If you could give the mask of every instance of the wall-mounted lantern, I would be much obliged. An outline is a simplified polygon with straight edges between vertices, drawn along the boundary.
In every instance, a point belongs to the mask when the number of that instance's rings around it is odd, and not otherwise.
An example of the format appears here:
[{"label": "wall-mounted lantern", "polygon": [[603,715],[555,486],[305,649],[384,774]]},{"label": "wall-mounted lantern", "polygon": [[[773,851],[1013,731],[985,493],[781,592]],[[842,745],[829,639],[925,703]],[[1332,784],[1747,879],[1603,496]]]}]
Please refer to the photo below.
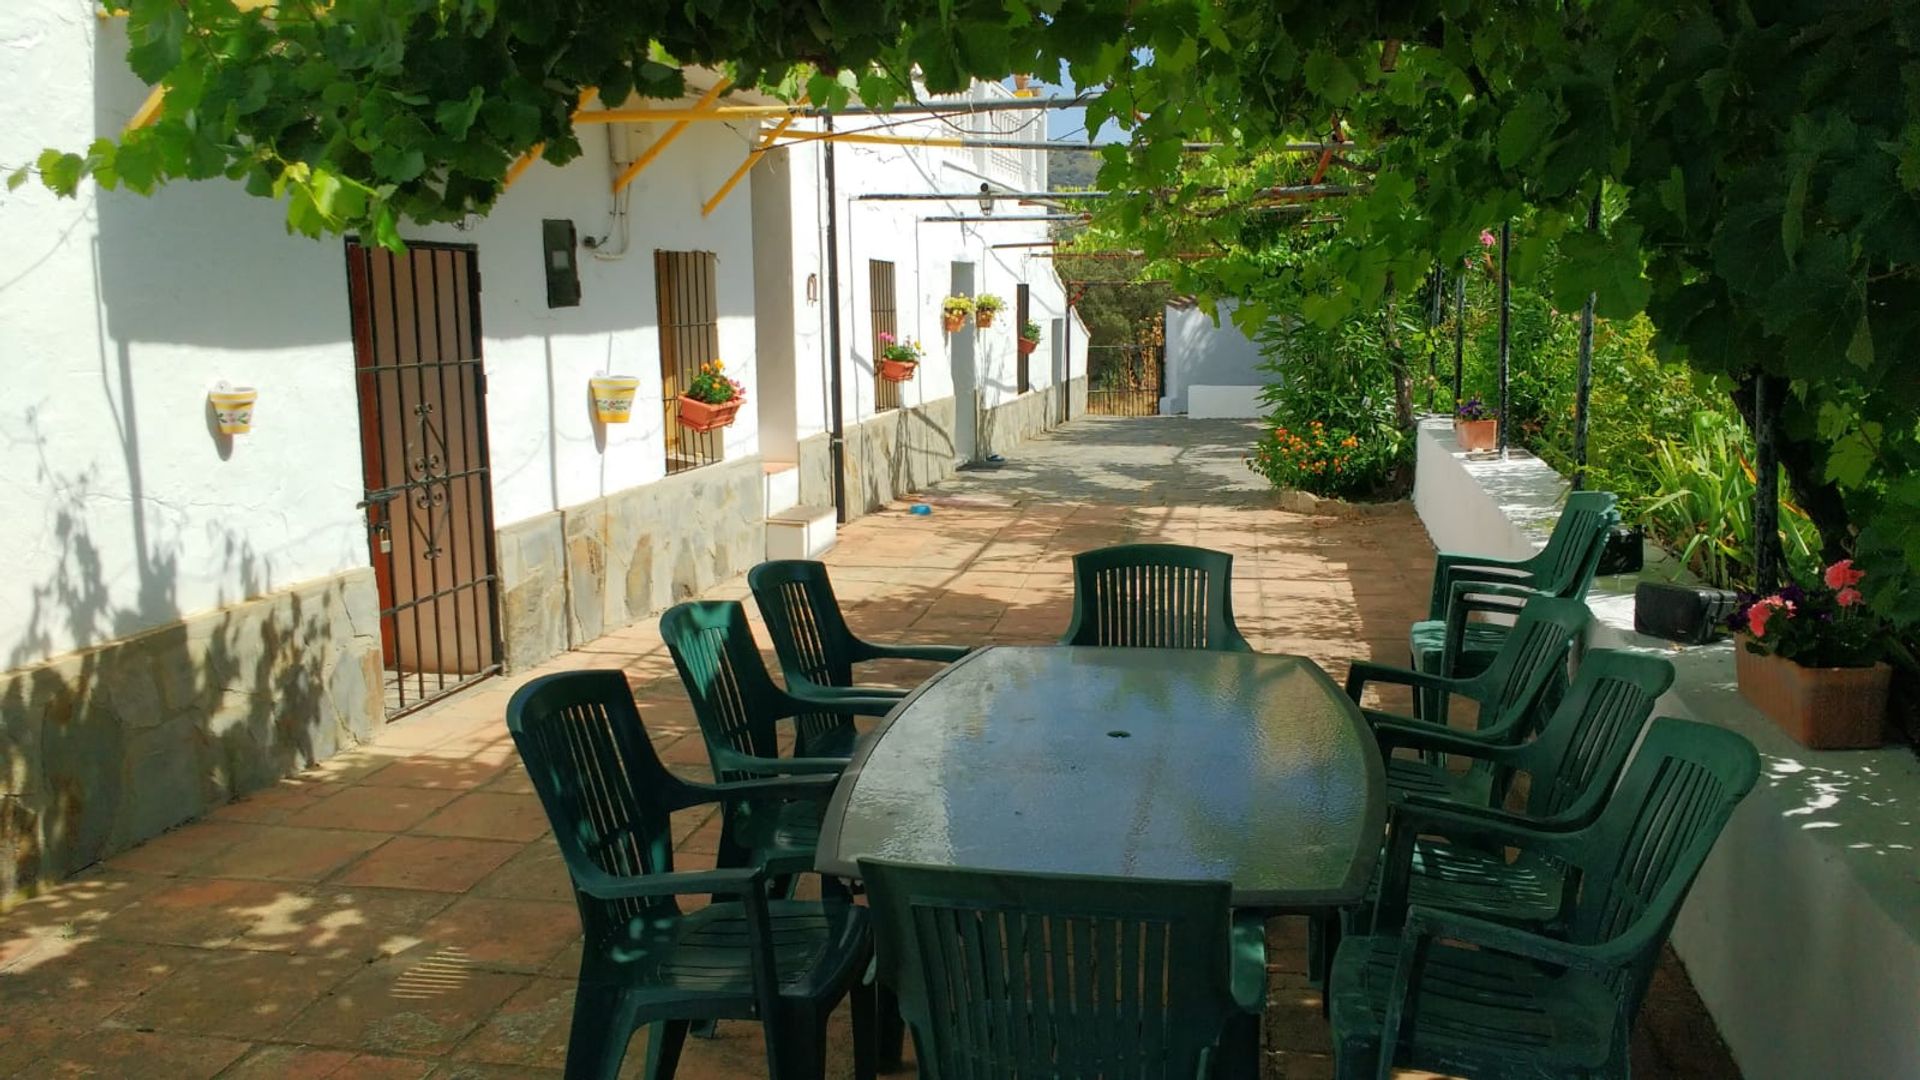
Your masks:
[{"label": "wall-mounted lantern", "polygon": [[253,387],[233,387],[222,380],[207,396],[214,413],[219,433],[226,435],[244,434],[250,432],[257,392]]},{"label": "wall-mounted lantern", "polygon": [[994,198],[990,184],[983,181],[979,187],[979,197],[978,201],[981,212],[986,215],[992,214],[994,206]]}]

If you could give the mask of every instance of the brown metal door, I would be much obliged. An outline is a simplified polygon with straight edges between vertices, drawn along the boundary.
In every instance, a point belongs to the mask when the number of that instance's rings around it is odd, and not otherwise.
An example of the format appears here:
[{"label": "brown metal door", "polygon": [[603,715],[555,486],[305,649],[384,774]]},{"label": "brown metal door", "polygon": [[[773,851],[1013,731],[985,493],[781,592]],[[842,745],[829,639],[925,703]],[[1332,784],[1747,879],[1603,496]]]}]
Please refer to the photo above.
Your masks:
[{"label": "brown metal door", "polygon": [[481,351],[477,251],[470,246],[416,243],[400,255],[348,241],[347,256],[363,455],[366,519],[378,586],[388,716],[410,711],[500,670],[502,652],[497,617],[497,584]]}]

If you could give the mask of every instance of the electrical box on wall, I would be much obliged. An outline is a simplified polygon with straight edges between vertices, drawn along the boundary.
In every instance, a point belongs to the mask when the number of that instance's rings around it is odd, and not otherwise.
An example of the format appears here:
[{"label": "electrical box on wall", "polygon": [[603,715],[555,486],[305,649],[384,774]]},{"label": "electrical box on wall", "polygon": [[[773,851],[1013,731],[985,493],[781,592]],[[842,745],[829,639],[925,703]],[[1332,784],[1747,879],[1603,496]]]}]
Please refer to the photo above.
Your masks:
[{"label": "electrical box on wall", "polygon": [[545,219],[543,223],[543,248],[548,308],[579,306],[581,291],[576,248],[576,233],[572,221],[563,219]]}]

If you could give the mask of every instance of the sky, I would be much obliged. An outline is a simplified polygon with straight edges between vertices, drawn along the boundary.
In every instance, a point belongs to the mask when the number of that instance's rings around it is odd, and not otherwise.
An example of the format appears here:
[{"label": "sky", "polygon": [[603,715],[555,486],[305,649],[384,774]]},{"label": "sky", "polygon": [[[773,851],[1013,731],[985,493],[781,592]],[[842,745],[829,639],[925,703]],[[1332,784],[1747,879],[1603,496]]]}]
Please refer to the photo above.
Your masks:
[{"label": "sky", "polygon": [[[1087,142],[1084,108],[1048,110],[1048,140],[1059,141]],[[1042,96],[1071,97],[1077,92],[1066,66],[1063,62],[1056,81],[1040,83]],[[1116,124],[1110,120],[1102,126],[1095,142],[1124,142],[1125,137]]]}]

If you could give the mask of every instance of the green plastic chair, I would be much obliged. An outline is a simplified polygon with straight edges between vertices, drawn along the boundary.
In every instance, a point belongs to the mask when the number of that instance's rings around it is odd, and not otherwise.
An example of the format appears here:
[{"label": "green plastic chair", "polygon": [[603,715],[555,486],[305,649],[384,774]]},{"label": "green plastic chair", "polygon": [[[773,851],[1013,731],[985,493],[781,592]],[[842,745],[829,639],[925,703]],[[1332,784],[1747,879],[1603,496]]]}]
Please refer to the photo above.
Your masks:
[{"label": "green plastic chair", "polygon": [[1108,547],[1073,556],[1075,591],[1072,622],[1061,644],[1070,645],[1200,649],[1231,652],[1254,652],[1234,623],[1231,594],[1231,554],[1191,546],[1163,544],[1137,544]]},{"label": "green plastic chair", "polygon": [[974,871],[860,859],[876,927],[877,981],[896,993],[915,1046],[920,1075],[931,1080],[966,1080],[977,1077],[1056,1077],[1205,1078],[1230,1055],[1250,1066],[1258,1053],[1258,1022],[1266,976],[1263,920],[1229,915],[1230,884]]},{"label": "green plastic chair", "polygon": [[[1598,817],[1657,701],[1673,682],[1674,667],[1663,659],[1613,650],[1593,650],[1584,657],[1569,694],[1544,722],[1536,739],[1513,746],[1494,745],[1477,735],[1383,721],[1372,726],[1384,758],[1390,761],[1389,797],[1405,805],[1435,807],[1533,829],[1562,832],[1586,826]],[[1545,924],[1561,915],[1568,867],[1550,856],[1526,853],[1510,860],[1505,852],[1468,844],[1441,844],[1415,839],[1407,889],[1409,902],[1513,922]],[[1465,757],[1472,763],[1466,773],[1452,771],[1442,761],[1394,758],[1391,751],[1400,748]],[[1503,809],[1515,776],[1523,774],[1529,779],[1523,810],[1516,814]]]},{"label": "green plastic chair", "polygon": [[[763,1026],[771,1078],[823,1078],[827,1019],[840,1000],[852,994],[856,1077],[873,1077],[874,1006],[862,979],[872,956],[868,914],[845,900],[769,900],[763,869],[755,867],[675,872],[670,835],[673,812],[724,801],[817,800],[833,781],[823,776],[698,785],[674,777],[657,758],[623,675],[617,671],[576,671],[542,677],[521,688],[508,704],[507,725],[550,822],[572,882],[584,937],[565,1072],[569,1080],[618,1076],[632,1033],[649,1024],[647,1077],[671,1080],[690,1024],[726,1018],[759,1020]],[[693,912],[681,910],[678,896],[711,896],[714,902]]]},{"label": "green plastic chair", "polygon": [[[1592,618],[1583,602],[1536,595],[1524,601],[1515,624],[1490,664],[1472,677],[1451,677],[1359,660],[1351,663],[1345,689],[1357,705],[1367,683],[1383,683],[1410,686],[1416,691],[1416,703],[1458,695],[1478,703],[1477,743],[1512,746],[1536,728],[1542,699],[1552,682],[1564,678],[1569,652]],[[1373,724],[1396,724],[1438,735],[1451,731],[1442,720],[1427,718],[1446,712],[1429,705],[1414,718],[1363,708],[1363,715]],[[1396,770],[1397,760],[1388,764],[1388,783],[1417,784],[1418,775]]]},{"label": "green plastic chair", "polygon": [[1388,1078],[1396,1066],[1478,1078],[1627,1077],[1631,1027],[1679,908],[1722,828],[1758,776],[1759,758],[1747,740],[1722,728],[1663,718],[1653,723],[1619,787],[1595,822],[1571,832],[1539,830],[1439,808],[1396,806],[1382,904],[1400,899],[1415,835],[1435,835],[1494,848],[1509,846],[1559,859],[1579,872],[1581,888],[1568,894],[1563,932],[1548,934],[1434,907],[1413,905],[1398,934],[1380,933],[1346,939],[1338,951],[1332,975],[1331,1011],[1337,1076]]},{"label": "green plastic chair", "polygon": [[[679,604],[662,614],[661,631],[692,704],[716,780],[726,782],[792,775],[838,776],[852,755],[857,734],[852,718],[855,713],[884,714],[894,702],[850,696],[827,702],[805,702],[778,688],[767,671],[740,603],[733,601],[698,601]],[[824,803],[815,802],[733,802],[729,804],[720,842],[722,865],[757,864],[775,873],[802,873],[812,868]],[[778,722],[791,721],[795,730],[793,756],[781,756]]]},{"label": "green plastic chair", "polygon": [[825,564],[810,560],[772,560],[757,565],[748,573],[748,583],[767,626],[789,692],[817,700],[842,696],[902,699],[909,691],[897,688],[854,685],[853,665],[874,660],[896,659],[951,663],[965,657],[971,650],[966,646],[875,644],[860,639],[848,627],[832,588]]},{"label": "green plastic chair", "polygon": [[[1621,519],[1613,493],[1584,491],[1571,494],[1545,548],[1526,560],[1505,560],[1455,553],[1442,553],[1437,557],[1428,618],[1412,624],[1409,641],[1414,668],[1447,676],[1472,676],[1485,668],[1497,654],[1509,628],[1498,623],[1470,618],[1477,613],[1513,613],[1533,594],[1584,601],[1612,529]],[[1444,722],[1444,703],[1439,703],[1440,713],[1432,718]]]}]

